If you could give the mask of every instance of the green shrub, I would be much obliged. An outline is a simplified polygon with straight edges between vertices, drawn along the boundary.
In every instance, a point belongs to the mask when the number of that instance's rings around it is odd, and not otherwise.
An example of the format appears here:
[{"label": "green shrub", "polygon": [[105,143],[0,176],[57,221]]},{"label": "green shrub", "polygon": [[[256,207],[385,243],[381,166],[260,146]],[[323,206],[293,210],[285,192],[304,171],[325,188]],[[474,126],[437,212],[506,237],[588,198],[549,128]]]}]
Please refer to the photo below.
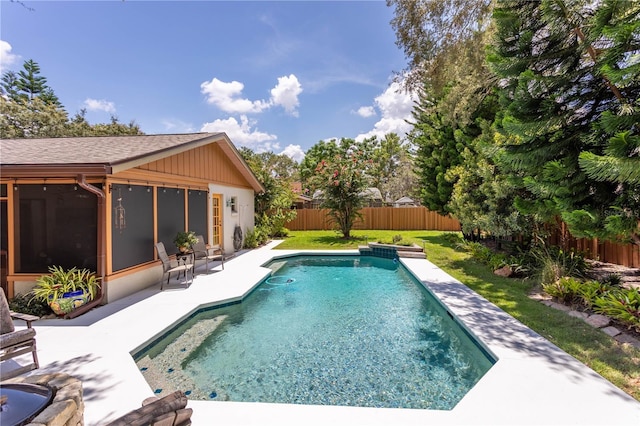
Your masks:
[{"label": "green shrub", "polygon": [[468,251],[469,251],[473,259],[485,264],[489,264],[493,253],[489,248],[482,244],[477,242],[463,242],[463,248]]},{"label": "green shrub", "polygon": [[599,313],[606,315],[623,323],[629,327],[634,329],[640,333],[640,290],[635,289],[615,289],[606,293],[595,299],[595,303],[594,310]]},{"label": "green shrub", "polygon": [[584,278],[588,269],[588,265],[583,254],[575,251],[565,251],[560,248],[543,244],[538,244],[530,250],[529,254],[530,270],[536,271],[541,284],[550,284],[555,282],[562,277],[573,277]]},{"label": "green shrub", "polygon": [[399,243],[403,238],[400,234],[399,234],[392,236],[392,243],[395,244]]},{"label": "green shrub", "polygon": [[622,276],[619,274],[615,273],[611,273],[600,280],[601,283],[610,285],[611,286],[619,287],[622,283]]},{"label": "green shrub", "polygon": [[252,249],[258,247],[258,244],[255,230],[248,229],[245,233],[244,243],[243,244],[243,248],[250,249]]},{"label": "green shrub", "polygon": [[25,294],[19,294],[9,301],[9,308],[13,311],[33,315],[40,317],[54,313],[49,306],[48,303],[41,300],[33,299],[33,295],[29,293]]},{"label": "green shrub", "polygon": [[445,232],[440,235],[443,240],[453,245],[460,245],[464,240],[461,234],[457,232]]},{"label": "green shrub", "polygon": [[595,280],[591,280],[582,283],[578,289],[578,294],[580,297],[583,304],[588,308],[592,308],[595,302],[596,298],[602,296],[612,290],[612,285]]},{"label": "green shrub", "polygon": [[542,286],[543,290],[549,295],[557,299],[559,302],[570,305],[579,303],[581,300],[579,295],[581,283],[580,281],[572,277],[562,277],[551,283],[543,283]]}]

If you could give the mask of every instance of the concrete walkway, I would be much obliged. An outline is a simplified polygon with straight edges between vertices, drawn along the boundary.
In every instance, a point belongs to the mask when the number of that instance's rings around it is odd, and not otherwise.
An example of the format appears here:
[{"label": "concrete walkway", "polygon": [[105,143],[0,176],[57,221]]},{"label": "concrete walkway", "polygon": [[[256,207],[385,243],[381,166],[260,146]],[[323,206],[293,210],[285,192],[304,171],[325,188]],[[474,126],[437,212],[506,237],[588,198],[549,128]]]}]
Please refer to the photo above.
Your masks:
[{"label": "concrete walkway", "polygon": [[[192,420],[195,425],[223,424],[230,425],[297,425],[309,423],[339,425],[553,425],[640,425],[640,404],[587,367],[485,300],[426,260],[420,259],[402,259],[403,263],[499,360],[454,409],[450,411],[364,408],[228,402],[190,401],[188,406],[194,409]],[[158,285],[94,310],[73,320],[41,320],[36,322],[38,351],[42,368],[31,373],[64,372],[83,380],[86,425],[101,425],[139,407],[142,400],[153,395],[153,391],[145,381],[130,355],[177,321],[188,316],[200,307],[242,299],[271,271],[260,266],[273,257],[297,253],[293,251],[273,250],[277,241],[262,248],[250,251],[225,262],[225,270],[198,275],[188,288],[173,284],[160,293]],[[9,361],[1,366],[3,370],[12,367]]]}]

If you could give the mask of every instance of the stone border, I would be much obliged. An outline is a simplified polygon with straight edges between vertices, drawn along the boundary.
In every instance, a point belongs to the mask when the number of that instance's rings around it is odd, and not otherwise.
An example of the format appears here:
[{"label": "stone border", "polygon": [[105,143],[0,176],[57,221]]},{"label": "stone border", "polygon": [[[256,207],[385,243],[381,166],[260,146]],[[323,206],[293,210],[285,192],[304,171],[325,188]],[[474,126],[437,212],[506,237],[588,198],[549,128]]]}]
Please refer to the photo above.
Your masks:
[{"label": "stone border", "polygon": [[595,328],[599,329],[603,332],[621,343],[629,344],[639,349],[640,349],[640,340],[631,335],[620,330],[611,324],[611,319],[605,315],[597,314],[593,314],[586,312],[575,310],[566,305],[555,302],[547,296],[540,294],[533,294],[528,296],[532,299],[539,301],[543,304],[550,307],[567,313],[567,315],[581,319],[588,324]]},{"label": "stone border", "polygon": [[27,426],[57,425],[64,426],[80,426],[84,425],[84,413],[83,390],[81,381],[73,377],[63,373],[55,373],[51,374],[34,375],[25,377],[17,377],[3,382],[3,384],[20,384],[22,383],[39,385],[48,387],[54,391],[54,396],[50,404],[32,420]]}]

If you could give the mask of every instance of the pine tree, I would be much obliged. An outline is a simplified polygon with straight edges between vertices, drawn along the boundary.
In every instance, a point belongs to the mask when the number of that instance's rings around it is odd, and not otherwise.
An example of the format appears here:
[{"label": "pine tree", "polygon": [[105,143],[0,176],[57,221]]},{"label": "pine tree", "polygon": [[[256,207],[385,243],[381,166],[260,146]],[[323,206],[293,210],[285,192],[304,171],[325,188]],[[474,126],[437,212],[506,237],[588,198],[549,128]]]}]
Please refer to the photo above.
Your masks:
[{"label": "pine tree", "polygon": [[419,100],[412,113],[414,119],[413,128],[408,137],[409,141],[416,147],[416,153],[415,164],[419,178],[421,203],[431,210],[446,214],[450,213],[447,207],[454,184],[446,179],[446,174],[448,170],[458,165],[462,162],[461,154],[465,146],[454,137],[454,127],[443,116],[438,107],[438,101],[434,99],[428,94],[427,90],[423,90],[419,96]]},{"label": "pine tree", "polygon": [[501,100],[505,113],[498,127],[505,137],[505,163],[514,179],[525,192],[514,201],[520,211],[542,221],[551,222],[560,215],[567,221],[572,231],[579,231],[578,221],[566,220],[576,213],[582,215],[580,220],[584,225],[585,211],[590,216],[588,227],[595,229],[602,227],[603,212],[616,203],[616,183],[592,179],[579,167],[580,152],[602,151],[589,142],[594,124],[619,102],[610,82],[602,76],[593,55],[594,46],[590,32],[597,18],[591,1],[585,0],[544,0],[536,2],[525,0],[506,0],[498,2],[493,14],[497,27],[497,35],[492,53],[488,57],[500,80]]},{"label": "pine tree", "polygon": [[25,97],[30,101],[42,93],[48,88],[47,84],[47,79],[43,76],[40,75],[40,67],[36,62],[31,59],[28,60],[23,63],[23,69],[18,72],[17,87],[21,93],[20,96]]},{"label": "pine tree", "polygon": [[[574,228],[579,234],[611,239],[627,236],[640,245],[640,40],[640,4],[636,2],[622,2],[609,0],[602,3],[595,17],[595,24],[591,29],[589,42],[593,46],[607,46],[606,49],[592,52],[594,61],[604,80],[616,97],[613,107],[604,113],[593,127],[594,131],[589,141],[593,149],[583,151],[579,157],[579,165],[592,180],[614,183],[616,199],[600,216],[590,217],[587,211],[565,215],[565,220],[575,222]],[[597,221],[599,227],[583,229],[580,225],[586,222],[579,219],[584,216]],[[602,149],[601,153],[596,151]]]}]

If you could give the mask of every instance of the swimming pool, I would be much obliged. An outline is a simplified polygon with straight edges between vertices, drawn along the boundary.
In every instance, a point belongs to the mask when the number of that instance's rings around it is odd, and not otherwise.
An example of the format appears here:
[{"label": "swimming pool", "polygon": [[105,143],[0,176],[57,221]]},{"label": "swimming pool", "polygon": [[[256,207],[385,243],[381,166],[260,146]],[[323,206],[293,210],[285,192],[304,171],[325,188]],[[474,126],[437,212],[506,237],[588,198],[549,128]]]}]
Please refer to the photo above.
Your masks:
[{"label": "swimming pool", "polygon": [[192,399],[271,402],[301,404],[433,409],[451,409],[493,364],[494,360],[402,266],[392,260],[357,256],[297,256],[271,262],[272,274],[241,303],[212,309],[204,309],[172,329],[152,345],[135,355],[136,361],[151,386],[161,393],[170,386],[185,390]]}]

